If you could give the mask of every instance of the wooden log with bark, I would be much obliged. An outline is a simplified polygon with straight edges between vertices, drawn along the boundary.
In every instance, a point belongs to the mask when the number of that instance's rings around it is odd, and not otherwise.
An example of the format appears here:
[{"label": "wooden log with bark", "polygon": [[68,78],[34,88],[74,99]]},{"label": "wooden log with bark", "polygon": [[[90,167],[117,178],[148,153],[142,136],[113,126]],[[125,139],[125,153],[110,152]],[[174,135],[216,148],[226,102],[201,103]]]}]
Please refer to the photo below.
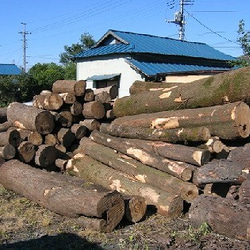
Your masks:
[{"label": "wooden log with bark", "polygon": [[0,124],[0,132],[4,132],[8,130],[9,128],[13,126],[12,122],[6,121]]},{"label": "wooden log with bark", "polygon": [[170,218],[178,217],[181,213],[183,209],[183,201],[180,197],[175,194],[167,192],[161,189],[156,188],[146,184],[138,182],[134,179],[129,178],[127,175],[119,171],[113,169],[102,163],[97,161],[90,157],[86,155],[76,155],[71,159],[72,163],[72,170],[68,170],[71,174],[79,176],[84,179],[92,182],[112,190],[116,190],[121,193],[127,195],[136,195],[141,196],[145,198],[148,205],[153,205],[157,207],[157,212],[161,214]]},{"label": "wooden log with bark", "polygon": [[75,139],[75,135],[74,134],[70,129],[71,128],[62,128],[58,131],[57,136],[57,137],[62,146],[66,147],[67,148],[71,146]]},{"label": "wooden log with bark", "polygon": [[73,104],[76,100],[76,96],[72,93],[60,93],[59,95],[61,96],[65,104]]},{"label": "wooden log with bark", "polygon": [[[118,89],[117,85],[113,85],[106,87],[102,88],[94,89],[94,93],[97,97],[100,93],[101,95],[104,91],[105,92],[109,95],[109,99],[111,99],[108,101],[115,99],[118,95]],[[106,103],[105,101],[104,103]]]},{"label": "wooden log with bark", "polygon": [[54,164],[56,159],[58,158],[59,153],[57,149],[53,146],[43,144],[39,146],[38,149],[35,154],[35,163],[42,168],[48,168]]},{"label": "wooden log with bark", "polygon": [[116,152],[110,148],[94,142],[87,138],[83,138],[80,143],[79,147],[77,151],[78,152],[86,154],[104,164],[109,166],[130,176],[140,182],[148,184],[164,190],[171,193],[174,193],[179,196],[184,200],[190,202],[197,197],[198,193],[198,189],[195,185],[191,183],[185,182],[171,175],[148,166],[125,155]]},{"label": "wooden log with bark", "polygon": [[75,136],[76,140],[77,138],[78,140],[83,138],[83,137],[88,135],[89,131],[87,127],[83,125],[77,124],[75,124],[71,126],[71,132],[73,132]]},{"label": "wooden log with bark", "polygon": [[8,107],[7,112],[7,117],[8,121],[12,122],[14,126],[19,127],[17,128],[27,129],[32,131],[36,131],[41,134],[48,134],[52,132],[54,128],[54,120],[53,116],[50,112],[45,110],[39,109],[35,107],[28,106],[24,104],[16,102],[12,102]]},{"label": "wooden log with bark", "polygon": [[18,158],[23,162],[28,163],[32,161],[35,155],[35,149],[34,145],[30,142],[26,141],[22,141],[24,142],[21,142],[17,149]]},{"label": "wooden log with bark", "polygon": [[51,110],[51,111],[55,110],[59,110],[62,106],[64,102],[62,98],[59,94],[55,93],[48,93],[50,94],[42,95],[37,95],[33,97],[33,106],[40,109]]},{"label": "wooden log with bark", "polygon": [[244,181],[241,185],[239,189],[239,201],[244,204],[249,211],[250,211],[250,177]]},{"label": "wooden log with bark", "polygon": [[85,118],[90,119],[102,119],[105,115],[105,110],[104,106],[101,102],[97,101],[94,101],[85,103],[84,102],[83,109],[82,113]]},{"label": "wooden log with bark", "polygon": [[49,135],[46,135],[44,140],[44,144],[53,146],[59,143],[58,139],[57,139],[56,135],[52,134],[47,134]]},{"label": "wooden log with bark", "polygon": [[212,136],[217,136],[222,139],[226,139],[245,138],[249,136],[250,132],[250,111],[249,107],[246,103],[242,102],[235,102],[222,105],[201,108],[166,111],[158,112],[150,114],[142,114],[130,116],[120,117],[115,119],[111,124],[120,125],[130,126],[137,127],[142,127],[156,129],[165,129],[190,128],[195,127],[204,126],[208,128]]},{"label": "wooden log with bark", "polygon": [[90,88],[89,88],[85,90],[84,99],[85,102],[89,102],[94,101],[95,97],[94,90]]},{"label": "wooden log with bark", "polygon": [[[7,160],[13,159],[14,158],[16,154],[16,150],[14,146],[10,144],[5,144],[5,145],[0,147],[0,158]],[[0,165],[2,163],[1,159],[0,161]]]},{"label": "wooden log with bark", "polygon": [[245,101],[248,105],[250,102],[250,67],[245,67],[239,69],[233,70],[206,78],[198,80],[193,82],[181,84],[180,86],[175,86],[156,91],[146,91],[137,94],[116,99],[114,106],[114,113],[116,117],[133,115],[143,113],[152,113],[167,110],[173,110],[180,109],[204,107],[216,105],[221,105],[227,102]]},{"label": "wooden log with bark", "polygon": [[108,190],[100,186],[92,184],[88,182],[58,173],[51,173],[34,168],[17,160],[10,160],[2,165],[0,169],[0,182],[4,187],[24,196],[25,197],[56,213],[70,217],[78,217],[82,215],[102,219],[106,222],[103,228],[105,232],[110,232],[119,224],[124,214],[124,201],[122,197],[118,192]]},{"label": "wooden log with bark", "polygon": [[27,140],[35,146],[40,146],[43,142],[43,138],[41,134],[36,131],[30,131],[29,135],[28,136]]},{"label": "wooden log with bark", "polygon": [[139,139],[157,141],[162,141],[175,143],[180,142],[206,142],[211,136],[210,132],[208,128],[203,126],[201,127],[179,128],[180,129],[157,129],[138,127],[110,124],[102,123],[100,127],[100,131],[104,133],[119,137],[123,137],[133,139]]},{"label": "wooden log with bark", "polygon": [[80,120],[79,124],[84,126],[88,128],[89,131],[98,130],[100,129],[101,124],[98,120],[94,119],[85,119],[81,121]]},{"label": "wooden log with bark", "polygon": [[58,80],[54,82],[52,86],[52,92],[57,93],[68,93],[73,94],[76,96],[83,96],[85,92],[86,84],[87,83],[83,80],[76,81],[74,80]]},{"label": "wooden log with bark", "polygon": [[210,226],[212,230],[218,233],[231,237],[237,238],[237,239],[250,241],[250,215],[248,210],[239,202],[233,200],[220,197],[199,195],[194,201],[191,205],[189,212],[189,217],[193,226],[198,228],[205,222]]},{"label": "wooden log with bark", "polygon": [[9,144],[14,145],[12,146],[16,147],[20,144],[21,140],[19,131],[18,130],[14,128],[10,128],[9,130],[5,132],[1,132],[0,135],[0,146],[5,146],[3,145]]}]

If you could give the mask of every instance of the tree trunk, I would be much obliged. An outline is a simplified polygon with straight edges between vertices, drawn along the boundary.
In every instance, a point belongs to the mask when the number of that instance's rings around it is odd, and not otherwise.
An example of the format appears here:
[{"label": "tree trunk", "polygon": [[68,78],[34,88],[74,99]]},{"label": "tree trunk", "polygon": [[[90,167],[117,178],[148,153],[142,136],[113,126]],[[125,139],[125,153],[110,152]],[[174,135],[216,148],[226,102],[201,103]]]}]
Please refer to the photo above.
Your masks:
[{"label": "tree trunk", "polygon": [[64,103],[69,104],[73,104],[76,100],[76,96],[72,93],[61,93],[58,95],[60,95],[64,102]]},{"label": "tree trunk", "polygon": [[43,142],[43,138],[41,134],[36,131],[31,131],[27,138],[29,142],[33,144],[35,146],[40,146]]},{"label": "tree trunk", "polygon": [[10,128],[9,130],[5,132],[1,132],[0,135],[0,146],[5,146],[3,145],[9,144],[14,145],[12,146],[17,147],[20,143],[21,141],[20,134],[17,129],[13,128]]},{"label": "tree trunk", "polygon": [[138,182],[130,178],[122,172],[115,170],[101,163],[86,155],[82,155],[82,158],[72,158],[72,169],[69,173],[82,177],[82,178],[103,186],[107,188],[112,190],[116,190],[126,195],[136,195],[141,196],[145,198],[148,205],[155,205],[159,214],[172,218],[176,217],[180,215],[183,209],[183,202],[181,198],[172,193],[170,193],[143,183]]},{"label": "tree trunk", "polygon": [[68,93],[73,94],[76,96],[83,96],[85,92],[86,84],[87,83],[83,80],[76,81],[74,80],[58,80],[54,82],[52,88],[52,92],[57,93]]},{"label": "tree trunk", "polygon": [[104,219],[106,223],[105,227],[107,231],[112,231],[120,222],[124,214],[124,201],[121,195],[117,192],[112,192],[99,186],[68,176],[57,173],[51,173],[30,167],[29,165],[22,163],[16,160],[12,160],[3,164],[0,169],[0,182],[5,188],[10,189],[38,203],[42,206],[54,212],[65,216],[74,217],[78,217],[81,215]]},{"label": "tree trunk", "polygon": [[189,128],[203,126],[207,127],[209,129],[212,136],[217,136],[223,139],[234,139],[240,137],[245,138],[249,136],[250,132],[250,111],[249,107],[246,103],[242,102],[237,102],[233,103],[202,108],[190,109],[167,111],[160,112],[149,114],[142,114],[117,118],[111,124],[120,125],[130,126],[137,127],[142,127],[156,129],[166,129]]},{"label": "tree trunk", "polygon": [[0,132],[4,132],[8,130],[9,128],[13,126],[12,122],[6,121],[0,124]]},{"label": "tree trunk", "polygon": [[40,145],[37,151],[36,150],[35,159],[35,163],[42,168],[48,168],[54,164],[56,159],[57,159],[58,155],[59,154],[57,149],[53,146],[47,145],[42,144],[44,145]]},{"label": "tree trunk", "polygon": [[108,124],[102,123],[100,127],[100,131],[104,133],[119,137],[123,137],[133,139],[141,139],[155,141],[162,141],[175,143],[180,142],[204,142],[208,140],[211,136],[209,129],[206,127],[199,127],[172,129],[157,129],[138,127],[118,125],[112,124]]},{"label": "tree trunk", "polygon": [[193,82],[181,84],[180,86],[170,88],[157,91],[147,91],[133,95],[120,98],[115,101],[114,106],[114,113],[116,117],[133,115],[143,113],[152,113],[167,110],[171,110],[193,108],[204,107],[224,104],[226,100],[228,102],[245,101],[248,105],[250,102],[250,67],[246,67],[212,76],[208,78],[198,80]]},{"label": "tree trunk", "polygon": [[2,107],[4,108],[0,108],[0,123],[3,123],[7,121],[7,107]]},{"label": "tree trunk", "polygon": [[186,146],[179,144],[173,144],[164,142],[144,140],[119,138],[112,136],[106,134],[98,131],[93,131],[91,134],[91,139],[98,143],[102,144],[109,147],[114,148],[118,150],[114,145],[122,146],[123,145],[130,145],[130,147],[135,147],[140,148],[148,152],[152,152],[160,156],[174,160],[179,161],[186,162],[195,165],[200,166],[210,161],[210,153],[208,150],[200,149],[196,147]]},{"label": "tree trunk", "polygon": [[245,208],[238,202],[233,200],[219,197],[209,196],[200,195],[191,205],[189,212],[189,217],[192,224],[196,227],[200,227],[205,221],[210,226],[212,230],[220,234],[225,235],[229,237],[233,237],[242,240],[246,240],[250,241],[250,224],[249,211]]},{"label": "tree trunk", "polygon": [[18,147],[17,152],[18,150],[18,155],[19,159],[23,162],[28,163],[32,161],[35,155],[35,149],[33,144],[27,141],[23,141]]},{"label": "tree trunk", "polygon": [[250,178],[249,178],[245,180],[241,185],[239,189],[239,201],[244,204],[247,209],[250,210]]},{"label": "tree trunk", "polygon": [[239,163],[238,162],[234,162],[224,159],[215,159],[210,162],[197,169],[197,171],[195,171],[194,181],[196,185],[201,186],[202,186],[209,183],[221,183],[240,184],[245,180],[244,175],[244,171],[246,171],[246,168]]},{"label": "tree trunk", "polygon": [[58,94],[56,93],[49,93],[51,94],[43,95],[37,95],[33,97],[33,106],[40,109],[51,110],[51,111],[55,110],[59,110],[62,106],[64,102],[63,101],[62,97]]},{"label": "tree trunk", "polygon": [[101,145],[89,140],[89,138],[82,139],[79,147],[78,152],[86,154],[95,159],[112,168],[122,172],[130,176],[140,182],[149,184],[156,187],[171,193],[174,193],[182,198],[188,202],[191,202],[198,194],[198,190],[196,186],[191,183],[185,182],[171,175],[148,166],[141,163],[129,157],[119,153],[114,152],[114,150],[108,147]]},{"label": "tree trunk", "polygon": [[52,114],[48,111],[43,110],[35,108],[36,107],[27,106],[24,104],[16,102],[9,104],[7,111],[7,115],[8,121],[12,122],[14,126],[24,129],[27,129],[32,131],[36,131],[41,134],[48,134],[52,132],[54,128],[54,119]]},{"label": "tree trunk", "polygon": [[[6,160],[9,160],[14,158],[16,153],[16,150],[14,146],[10,144],[7,144],[1,147],[0,148],[0,157]],[[2,163],[1,159],[0,161],[0,165]]]},{"label": "tree trunk", "polygon": [[105,115],[105,110],[104,106],[101,102],[97,101],[92,101],[94,102],[90,102],[84,103],[83,108],[83,109],[82,113],[85,118],[89,119],[100,119],[104,117]]}]

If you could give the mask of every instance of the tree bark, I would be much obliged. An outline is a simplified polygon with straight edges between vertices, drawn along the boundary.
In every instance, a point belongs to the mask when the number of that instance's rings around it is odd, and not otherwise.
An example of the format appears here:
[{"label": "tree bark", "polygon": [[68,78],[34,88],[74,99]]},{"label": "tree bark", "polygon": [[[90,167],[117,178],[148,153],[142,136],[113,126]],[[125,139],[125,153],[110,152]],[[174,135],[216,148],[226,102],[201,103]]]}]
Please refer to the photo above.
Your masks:
[{"label": "tree bark", "polygon": [[[16,153],[16,150],[14,146],[10,144],[6,144],[6,145],[0,147],[0,157],[6,160],[9,160],[14,158]],[[1,159],[0,161],[0,165],[2,163]]]},{"label": "tree bark", "polygon": [[12,122],[6,121],[0,124],[0,132],[4,132],[8,130],[9,128],[13,126]]},{"label": "tree bark", "polygon": [[83,109],[82,113],[85,118],[90,119],[100,119],[104,117],[105,115],[105,110],[104,106],[101,102],[97,101],[92,101],[94,102],[90,102],[84,103],[83,108]]},{"label": "tree bark", "polygon": [[193,108],[204,107],[223,104],[227,102],[245,101],[248,105],[250,101],[250,67],[246,67],[219,74],[203,79],[188,83],[181,84],[180,86],[157,91],[147,92],[146,91],[133,95],[120,98],[115,101],[114,106],[114,113],[116,117],[133,115],[143,113],[152,113],[167,110],[171,110]]},{"label": "tree bark", "polygon": [[112,231],[120,222],[124,214],[124,201],[121,195],[117,191],[112,192],[99,186],[68,176],[57,173],[51,173],[30,167],[29,165],[22,163],[16,160],[12,160],[3,164],[0,169],[0,182],[5,188],[10,189],[38,203],[42,206],[56,213],[70,217],[78,217],[82,215],[104,219],[106,223],[105,227],[107,231]]},{"label": "tree bark", "polygon": [[250,111],[249,107],[246,103],[242,102],[237,102],[233,103],[202,108],[190,109],[177,110],[158,112],[150,114],[142,114],[117,118],[111,124],[120,125],[130,126],[137,127],[142,127],[156,129],[166,129],[189,128],[201,126],[204,126],[208,128],[212,136],[217,136],[223,139],[227,139],[244,138],[248,137],[250,133]]},{"label": "tree bark", "polygon": [[24,129],[27,129],[32,131],[36,131],[39,133],[44,134],[48,134],[52,132],[54,128],[54,119],[52,114],[48,111],[43,110],[35,108],[36,107],[27,106],[24,104],[16,102],[9,104],[7,111],[7,115],[8,121],[12,122],[14,126]]},{"label": "tree bark", "polygon": [[52,146],[54,146],[59,143],[58,139],[57,138],[54,134],[50,134],[46,135],[44,140],[44,144]]},{"label": "tree bark", "polygon": [[73,121],[73,117],[70,111],[64,110],[59,113],[60,116],[58,121],[62,127],[64,127],[68,128],[72,126]]},{"label": "tree bark", "polygon": [[209,129],[206,127],[199,127],[172,129],[157,129],[138,127],[119,125],[102,123],[100,127],[100,131],[104,133],[119,137],[123,137],[133,139],[139,139],[155,141],[160,141],[176,143],[179,142],[204,142],[208,140],[211,136]]},{"label": "tree bark", "polygon": [[101,93],[105,92],[109,95],[110,99],[110,100],[115,99],[118,95],[118,89],[117,85],[113,85],[111,86],[106,87],[102,88],[99,88],[94,90],[94,94],[96,95],[103,94]]},{"label": "tree bark", "polygon": [[101,145],[89,140],[89,138],[85,138],[81,140],[78,152],[86,154],[95,159],[112,168],[122,172],[130,176],[140,182],[149,184],[156,187],[171,193],[174,193],[179,196],[184,200],[191,202],[198,194],[198,190],[196,186],[191,183],[185,182],[171,175],[148,166],[141,163],[129,157],[119,153],[114,152],[114,150],[108,147]]},{"label": "tree bark", "polygon": [[136,195],[144,197],[148,205],[155,205],[159,214],[172,218],[176,217],[180,215],[183,209],[183,202],[180,197],[157,188],[151,186],[144,183],[140,183],[130,178],[122,172],[115,170],[101,163],[86,155],[82,155],[82,157],[72,158],[72,169],[70,173],[81,177],[84,179],[105,187],[112,190],[116,190],[121,193],[127,195]]},{"label": "tree bark", "polygon": [[45,145],[44,144],[39,146],[37,152],[36,150],[35,159],[35,163],[42,168],[48,168],[54,164],[59,154],[57,149],[53,146],[47,145]]},{"label": "tree bark", "polygon": [[46,95],[37,95],[33,97],[33,106],[40,109],[51,110],[51,111],[55,110],[59,110],[62,106],[64,102],[62,98],[59,94],[55,93],[50,93]]},{"label": "tree bark", "polygon": [[244,204],[247,209],[250,210],[250,178],[249,178],[245,180],[241,185],[239,189],[239,201]]},{"label": "tree bark", "polygon": [[7,107],[2,107],[4,108],[0,108],[0,123],[3,123],[7,121]]},{"label": "tree bark", "polygon": [[23,162],[28,163],[32,161],[35,155],[35,150],[34,146],[31,142],[25,141],[24,141],[19,145],[17,150],[19,159]]},{"label": "tree bark", "polygon": [[52,92],[57,93],[68,93],[73,94],[76,96],[83,96],[85,92],[86,84],[87,83],[83,80],[76,81],[74,80],[58,80],[54,82],[52,88]]},{"label": "tree bark", "polygon": [[5,146],[3,145],[9,144],[14,145],[12,146],[17,147],[20,143],[21,141],[20,134],[17,129],[13,128],[10,128],[9,130],[5,132],[1,132],[0,135],[0,146]]},{"label": "tree bark", "polygon": [[240,203],[233,200],[219,197],[209,196],[200,195],[191,205],[189,212],[189,217],[194,227],[200,227],[204,222],[208,223],[212,230],[218,233],[231,237],[237,238],[237,239],[250,241],[250,220],[249,211],[240,204]]}]

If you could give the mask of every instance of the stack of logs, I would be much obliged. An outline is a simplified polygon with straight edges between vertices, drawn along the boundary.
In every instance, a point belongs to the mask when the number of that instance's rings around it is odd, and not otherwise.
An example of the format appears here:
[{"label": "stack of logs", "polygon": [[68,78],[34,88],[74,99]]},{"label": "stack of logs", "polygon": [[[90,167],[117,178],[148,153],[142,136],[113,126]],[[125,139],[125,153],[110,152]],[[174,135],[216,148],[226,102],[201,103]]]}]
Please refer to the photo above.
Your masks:
[{"label": "stack of logs", "polygon": [[[58,81],[53,84],[52,92],[46,92],[34,97],[33,107],[26,107],[21,104],[13,103],[7,109],[7,123],[16,126],[3,133],[23,134],[16,127],[29,129],[30,133],[27,140],[20,143],[16,137],[11,144],[5,140],[6,144],[11,145],[17,150],[16,160],[9,160],[0,167],[0,184],[22,194],[55,212],[65,215],[86,215],[80,217],[83,225],[91,225],[102,231],[111,231],[118,225],[128,207],[127,201],[131,201],[130,220],[136,222],[142,219],[145,214],[145,204],[155,206],[159,214],[173,218],[179,216],[188,209],[190,220],[196,227],[206,221],[213,230],[223,234],[245,240],[250,240],[250,209],[249,205],[250,195],[249,189],[250,153],[249,139],[250,131],[250,68],[246,67],[221,74],[191,83],[165,86],[153,83],[135,82],[130,89],[130,96],[116,99],[111,106],[112,98],[104,91],[94,94],[95,98],[90,101],[84,98],[92,91],[85,89],[83,81],[75,82],[74,93],[67,82]],[[38,148],[33,158],[29,161],[20,153],[19,146],[26,141],[32,144],[23,151],[28,152],[29,148]],[[37,169],[31,168],[27,164],[42,168],[58,170],[66,174],[49,174],[42,171],[36,174]],[[79,186],[87,192],[97,192],[98,199],[94,194],[86,200],[80,196]],[[78,212],[76,201],[69,199],[69,195],[81,198],[84,209]],[[29,138],[35,135],[42,138],[43,143],[38,145]],[[83,129],[88,128],[77,139],[75,127]],[[96,213],[85,212],[86,206],[93,207]],[[30,189],[27,191],[28,182],[20,179],[31,179]],[[91,128],[87,124],[94,122],[99,124]],[[72,202],[72,210],[67,211],[69,206],[68,202]],[[85,189],[88,185],[97,185],[97,187]],[[33,190],[40,190],[40,194],[34,195]],[[63,99],[62,104],[58,105],[59,99]],[[38,186],[40,179],[44,186]],[[83,108],[79,114],[78,106]],[[66,100],[75,100],[66,104]],[[81,94],[75,94],[77,89]],[[61,187],[70,185],[67,189]],[[65,204],[63,198],[66,192]],[[1,128],[6,126],[4,122]],[[23,170],[27,168],[27,173]]]}]

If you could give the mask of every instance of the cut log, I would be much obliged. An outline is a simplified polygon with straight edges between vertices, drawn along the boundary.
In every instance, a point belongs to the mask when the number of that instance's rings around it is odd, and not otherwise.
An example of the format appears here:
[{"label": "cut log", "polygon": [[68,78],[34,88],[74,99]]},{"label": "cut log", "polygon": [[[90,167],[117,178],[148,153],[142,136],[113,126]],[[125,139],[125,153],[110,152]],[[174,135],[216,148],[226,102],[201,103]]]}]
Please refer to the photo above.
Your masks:
[{"label": "cut log", "polygon": [[62,98],[59,94],[55,93],[48,93],[50,94],[42,95],[37,95],[33,97],[33,106],[40,109],[50,110],[52,111],[54,110],[58,110],[62,107],[63,103],[64,103]]},{"label": "cut log", "polygon": [[62,127],[64,127],[68,128],[72,126],[73,121],[73,117],[70,111],[64,110],[65,111],[61,111],[60,114],[59,112],[60,116],[58,121]]},{"label": "cut log", "polygon": [[33,144],[35,146],[40,146],[43,142],[43,138],[41,134],[36,131],[31,131],[28,136],[28,138],[27,138],[29,142]]},{"label": "cut log", "polygon": [[79,122],[79,124],[87,127],[89,131],[99,130],[100,129],[100,125],[101,125],[99,121],[95,119],[84,119],[84,120]]},{"label": "cut log", "polygon": [[8,121],[12,122],[14,126],[24,129],[27,129],[32,131],[36,131],[41,134],[48,134],[52,132],[54,128],[54,119],[52,114],[48,111],[43,110],[35,108],[36,107],[27,106],[24,104],[16,102],[9,104],[7,111],[7,115]]},{"label": "cut log", "polygon": [[89,102],[94,101],[95,97],[94,90],[89,88],[90,89],[87,89],[85,90],[84,99],[85,102]]},{"label": "cut log", "polygon": [[250,210],[250,178],[249,178],[245,180],[241,185],[239,189],[239,201],[244,204],[247,209]]},{"label": "cut log", "polygon": [[120,222],[124,214],[124,201],[121,195],[115,191],[112,192],[99,186],[68,176],[57,173],[51,173],[33,168],[16,160],[12,160],[3,164],[0,169],[0,182],[5,188],[10,189],[54,212],[69,217],[78,217],[82,215],[104,219],[106,223],[105,227],[107,232],[113,230]]},{"label": "cut log", "polygon": [[6,121],[0,124],[0,132],[4,132],[8,130],[9,128],[13,126],[12,122]]},{"label": "cut log", "polygon": [[195,175],[193,180],[197,186],[202,186],[209,183],[221,183],[240,184],[246,179],[244,176],[244,171],[250,172],[249,171],[249,169],[247,169],[241,164],[237,162],[233,162],[225,159],[215,159],[210,162],[197,169],[197,171],[195,171]]},{"label": "cut log", "polygon": [[53,146],[47,145],[45,145],[44,144],[39,146],[37,152],[36,150],[35,159],[35,163],[42,168],[47,168],[54,164],[59,154],[57,149]]},{"label": "cut log", "polygon": [[81,103],[77,101],[75,101],[70,107],[70,111],[72,115],[77,116],[81,115],[82,113],[83,107]]},{"label": "cut log", "polygon": [[104,91],[104,92],[99,93],[95,95],[95,101],[98,101],[104,104],[107,103],[108,103],[112,100],[110,96],[107,92]]},{"label": "cut log", "polygon": [[207,78],[188,83],[181,84],[179,87],[172,87],[157,91],[147,92],[146,91],[137,94],[116,99],[114,106],[114,113],[116,117],[133,115],[143,113],[152,113],[161,111],[170,110],[194,108],[211,106],[216,105],[221,105],[227,102],[245,101],[248,105],[250,98],[250,80],[249,82],[250,74],[250,67],[246,67],[234,70],[233,70],[220,74],[215,75]]},{"label": "cut log", "polygon": [[96,95],[103,94],[101,93],[105,92],[109,95],[110,99],[110,100],[115,99],[118,95],[118,89],[117,85],[112,85],[107,87],[101,88],[99,88],[94,90],[94,94]]},{"label": "cut log", "polygon": [[133,139],[140,139],[156,141],[173,142],[171,143],[182,142],[204,142],[208,140],[211,136],[209,129],[206,127],[199,127],[172,129],[157,129],[138,127],[118,125],[112,124],[108,124],[102,123],[100,127],[100,131],[104,133],[119,137],[123,137]]},{"label": "cut log", "polygon": [[[6,160],[9,160],[14,158],[16,153],[16,150],[14,146],[10,144],[6,144],[6,145],[0,147],[0,158],[2,158]],[[3,163],[2,159],[1,161],[0,159],[0,164]]]},{"label": "cut log", "polygon": [[52,86],[52,92],[57,93],[68,93],[73,94],[76,96],[83,96],[85,91],[86,86],[86,82],[83,80],[76,81],[74,80],[58,80],[54,82]]},{"label": "cut log", "polygon": [[83,125],[77,124],[75,124],[71,126],[71,132],[75,133],[74,134],[76,139],[81,139],[89,133],[89,131],[87,127]]},{"label": "cut log", "polygon": [[210,107],[191,109],[178,110],[170,111],[159,112],[151,114],[143,114],[131,116],[128,116],[117,118],[111,124],[120,125],[130,126],[137,127],[142,127],[156,129],[166,129],[189,128],[195,127],[204,126],[208,128],[212,136],[217,136],[223,139],[227,139],[244,138],[248,137],[250,133],[250,111],[249,107],[246,103],[242,102],[236,102],[223,105],[219,105]]},{"label": "cut log", "polygon": [[144,183],[140,183],[130,178],[122,172],[115,170],[99,162],[88,156],[84,155],[80,156],[76,155],[72,159],[72,170],[69,172],[72,174],[76,174],[84,179],[105,187],[112,190],[116,190],[121,193],[127,195],[136,195],[141,196],[145,198],[148,205],[156,205],[158,213],[173,219],[175,217],[180,216],[183,209],[183,202],[180,197],[157,188],[151,186]]},{"label": "cut log", "polygon": [[82,139],[78,148],[78,152],[86,154],[95,159],[115,169],[124,173],[140,182],[149,184],[156,187],[171,193],[174,193],[179,196],[184,200],[191,202],[198,194],[198,190],[196,186],[191,183],[185,182],[175,177],[163,172],[143,164],[125,155],[116,153],[114,150],[105,146],[90,141],[89,138]]},{"label": "cut log", "polygon": [[4,107],[0,108],[0,123],[3,123],[7,121],[7,107]]},{"label": "cut log", "polygon": [[19,144],[21,145],[19,145],[17,150],[19,159],[23,162],[28,163],[32,161],[35,155],[35,150],[34,146],[31,142],[25,141],[24,141]]},{"label": "cut log", "polygon": [[0,135],[0,146],[5,146],[3,145],[9,144],[14,145],[12,146],[17,147],[20,143],[21,141],[20,134],[17,129],[11,128],[9,130],[5,132],[1,132]]},{"label": "cut log", "polygon": [[83,108],[83,109],[82,113],[85,118],[90,119],[102,119],[105,115],[105,110],[104,106],[101,102],[97,101],[92,101],[94,102],[90,102],[84,103]]},{"label": "cut log", "polygon": [[61,96],[64,102],[64,103],[69,104],[73,104],[76,100],[76,96],[72,93],[60,93],[59,95]]},{"label": "cut log", "polygon": [[250,241],[250,216],[249,211],[240,204],[240,203],[233,200],[219,197],[199,195],[194,201],[191,205],[189,212],[189,217],[193,226],[198,228],[205,222],[210,226],[212,230],[220,234],[227,235],[225,236],[236,238],[241,240],[245,240]]},{"label": "cut log", "polygon": [[57,137],[59,141],[61,144],[62,145],[67,148],[71,146],[75,139],[75,136],[73,132],[68,128],[62,128],[58,131],[57,136]]},{"label": "cut log", "polygon": [[54,134],[49,134],[45,136],[44,144],[53,146],[57,144],[58,143],[59,143],[58,139],[57,138]]},{"label": "cut log", "polygon": [[134,139],[119,138],[97,131],[93,131],[91,134],[91,139],[96,142],[116,149],[118,150],[118,148],[111,145],[130,145],[130,147],[135,147],[140,148],[148,152],[153,152],[160,156],[171,159],[184,162],[190,163],[194,165],[201,166],[210,161],[210,153],[208,150],[200,149],[196,147],[187,146],[179,144],[175,144],[163,142],[155,141],[144,140]]}]

